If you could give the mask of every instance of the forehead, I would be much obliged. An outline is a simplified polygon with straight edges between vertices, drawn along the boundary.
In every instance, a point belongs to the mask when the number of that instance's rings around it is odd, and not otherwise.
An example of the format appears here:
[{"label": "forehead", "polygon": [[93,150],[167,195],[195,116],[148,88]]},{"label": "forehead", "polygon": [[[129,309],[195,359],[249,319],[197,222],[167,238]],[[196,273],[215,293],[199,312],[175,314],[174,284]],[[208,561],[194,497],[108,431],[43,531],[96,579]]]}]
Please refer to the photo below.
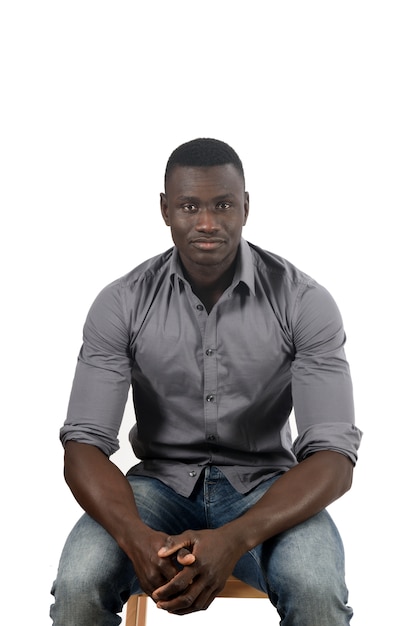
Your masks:
[{"label": "forehead", "polygon": [[215,196],[232,194],[239,195],[244,193],[244,181],[241,174],[234,165],[229,164],[205,167],[177,166],[171,171],[166,183],[166,194],[170,196],[197,196],[210,194]]}]

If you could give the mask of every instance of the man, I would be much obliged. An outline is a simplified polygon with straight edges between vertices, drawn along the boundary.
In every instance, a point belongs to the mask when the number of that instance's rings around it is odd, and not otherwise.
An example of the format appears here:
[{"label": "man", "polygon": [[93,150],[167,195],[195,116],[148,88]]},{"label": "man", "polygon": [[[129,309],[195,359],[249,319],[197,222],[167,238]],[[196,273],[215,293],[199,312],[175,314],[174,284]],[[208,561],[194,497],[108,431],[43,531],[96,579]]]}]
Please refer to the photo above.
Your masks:
[{"label": "man", "polygon": [[[231,146],[213,139],[196,139],[177,148],[168,161],[160,209],[176,246],[144,263],[100,292],[88,315],[66,420],[60,436],[65,447],[65,477],[77,500],[86,512],[67,539],[54,586],[55,602],[50,612],[56,626],[120,624],[119,613],[130,594],[143,590],[153,598],[159,608],[181,615],[208,608],[231,573],[268,593],[285,626],[341,626],[349,623],[352,611],[347,603],[342,542],[325,507],[350,489],[361,433],[354,425],[351,383],[343,348],[345,337],[339,311],[326,290],[286,261],[241,239],[250,208],[241,161]],[[139,462],[125,477],[108,458],[118,447],[117,435],[131,384],[137,422],[129,437]],[[288,419],[294,405],[298,434],[293,444]]]}]

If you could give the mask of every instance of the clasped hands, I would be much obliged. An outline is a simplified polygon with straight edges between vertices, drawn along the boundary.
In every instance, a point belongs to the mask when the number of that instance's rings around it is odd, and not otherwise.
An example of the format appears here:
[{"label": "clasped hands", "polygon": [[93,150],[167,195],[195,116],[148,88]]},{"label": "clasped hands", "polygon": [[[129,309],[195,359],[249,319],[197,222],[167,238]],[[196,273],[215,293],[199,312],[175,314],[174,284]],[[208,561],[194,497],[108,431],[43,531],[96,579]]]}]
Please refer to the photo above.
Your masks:
[{"label": "clasped hands", "polygon": [[239,543],[236,539],[230,540],[230,536],[221,529],[194,531],[189,530],[179,535],[166,537],[164,545],[159,548],[157,555],[161,560],[169,559],[176,562],[176,570],[172,578],[152,592],[151,596],[156,603],[157,607],[178,615],[182,615],[206,609],[223,588],[236,563],[240,556]]}]

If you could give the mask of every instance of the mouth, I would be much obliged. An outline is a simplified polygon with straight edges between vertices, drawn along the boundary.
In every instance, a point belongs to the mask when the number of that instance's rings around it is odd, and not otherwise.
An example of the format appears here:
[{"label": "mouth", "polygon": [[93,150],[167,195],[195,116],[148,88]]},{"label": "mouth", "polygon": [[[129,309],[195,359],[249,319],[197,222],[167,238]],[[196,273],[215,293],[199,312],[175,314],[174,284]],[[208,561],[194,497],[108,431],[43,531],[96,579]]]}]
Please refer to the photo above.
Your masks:
[{"label": "mouth", "polygon": [[208,251],[218,248],[224,244],[224,240],[220,239],[206,238],[199,238],[193,240],[190,242],[192,246],[200,250]]}]

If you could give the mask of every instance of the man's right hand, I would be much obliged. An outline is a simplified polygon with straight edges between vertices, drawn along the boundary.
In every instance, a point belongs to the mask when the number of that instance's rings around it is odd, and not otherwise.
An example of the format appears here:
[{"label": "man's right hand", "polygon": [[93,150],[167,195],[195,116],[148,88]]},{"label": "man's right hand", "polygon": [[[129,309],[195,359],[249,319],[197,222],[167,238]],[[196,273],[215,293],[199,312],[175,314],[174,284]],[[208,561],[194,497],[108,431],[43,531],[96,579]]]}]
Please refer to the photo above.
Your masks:
[{"label": "man's right hand", "polygon": [[181,566],[190,565],[195,561],[195,556],[187,549],[183,548],[169,558],[165,557],[158,557],[158,551],[168,542],[168,535],[159,531],[155,531],[143,525],[137,535],[137,540],[131,545],[124,548],[132,562],[142,590],[150,596],[158,588],[164,585],[175,577],[180,568],[177,559],[179,558],[181,562]]},{"label": "man's right hand", "polygon": [[168,535],[151,529],[140,518],[129,482],[120,470],[97,448],[91,445],[70,441],[65,446],[65,478],[77,501],[89,515],[105,528],[131,560],[143,591],[150,595],[158,588],[171,580],[178,572],[177,556],[181,556],[181,565],[193,564],[195,557],[184,548],[170,558],[159,557],[158,552],[166,543]]}]

